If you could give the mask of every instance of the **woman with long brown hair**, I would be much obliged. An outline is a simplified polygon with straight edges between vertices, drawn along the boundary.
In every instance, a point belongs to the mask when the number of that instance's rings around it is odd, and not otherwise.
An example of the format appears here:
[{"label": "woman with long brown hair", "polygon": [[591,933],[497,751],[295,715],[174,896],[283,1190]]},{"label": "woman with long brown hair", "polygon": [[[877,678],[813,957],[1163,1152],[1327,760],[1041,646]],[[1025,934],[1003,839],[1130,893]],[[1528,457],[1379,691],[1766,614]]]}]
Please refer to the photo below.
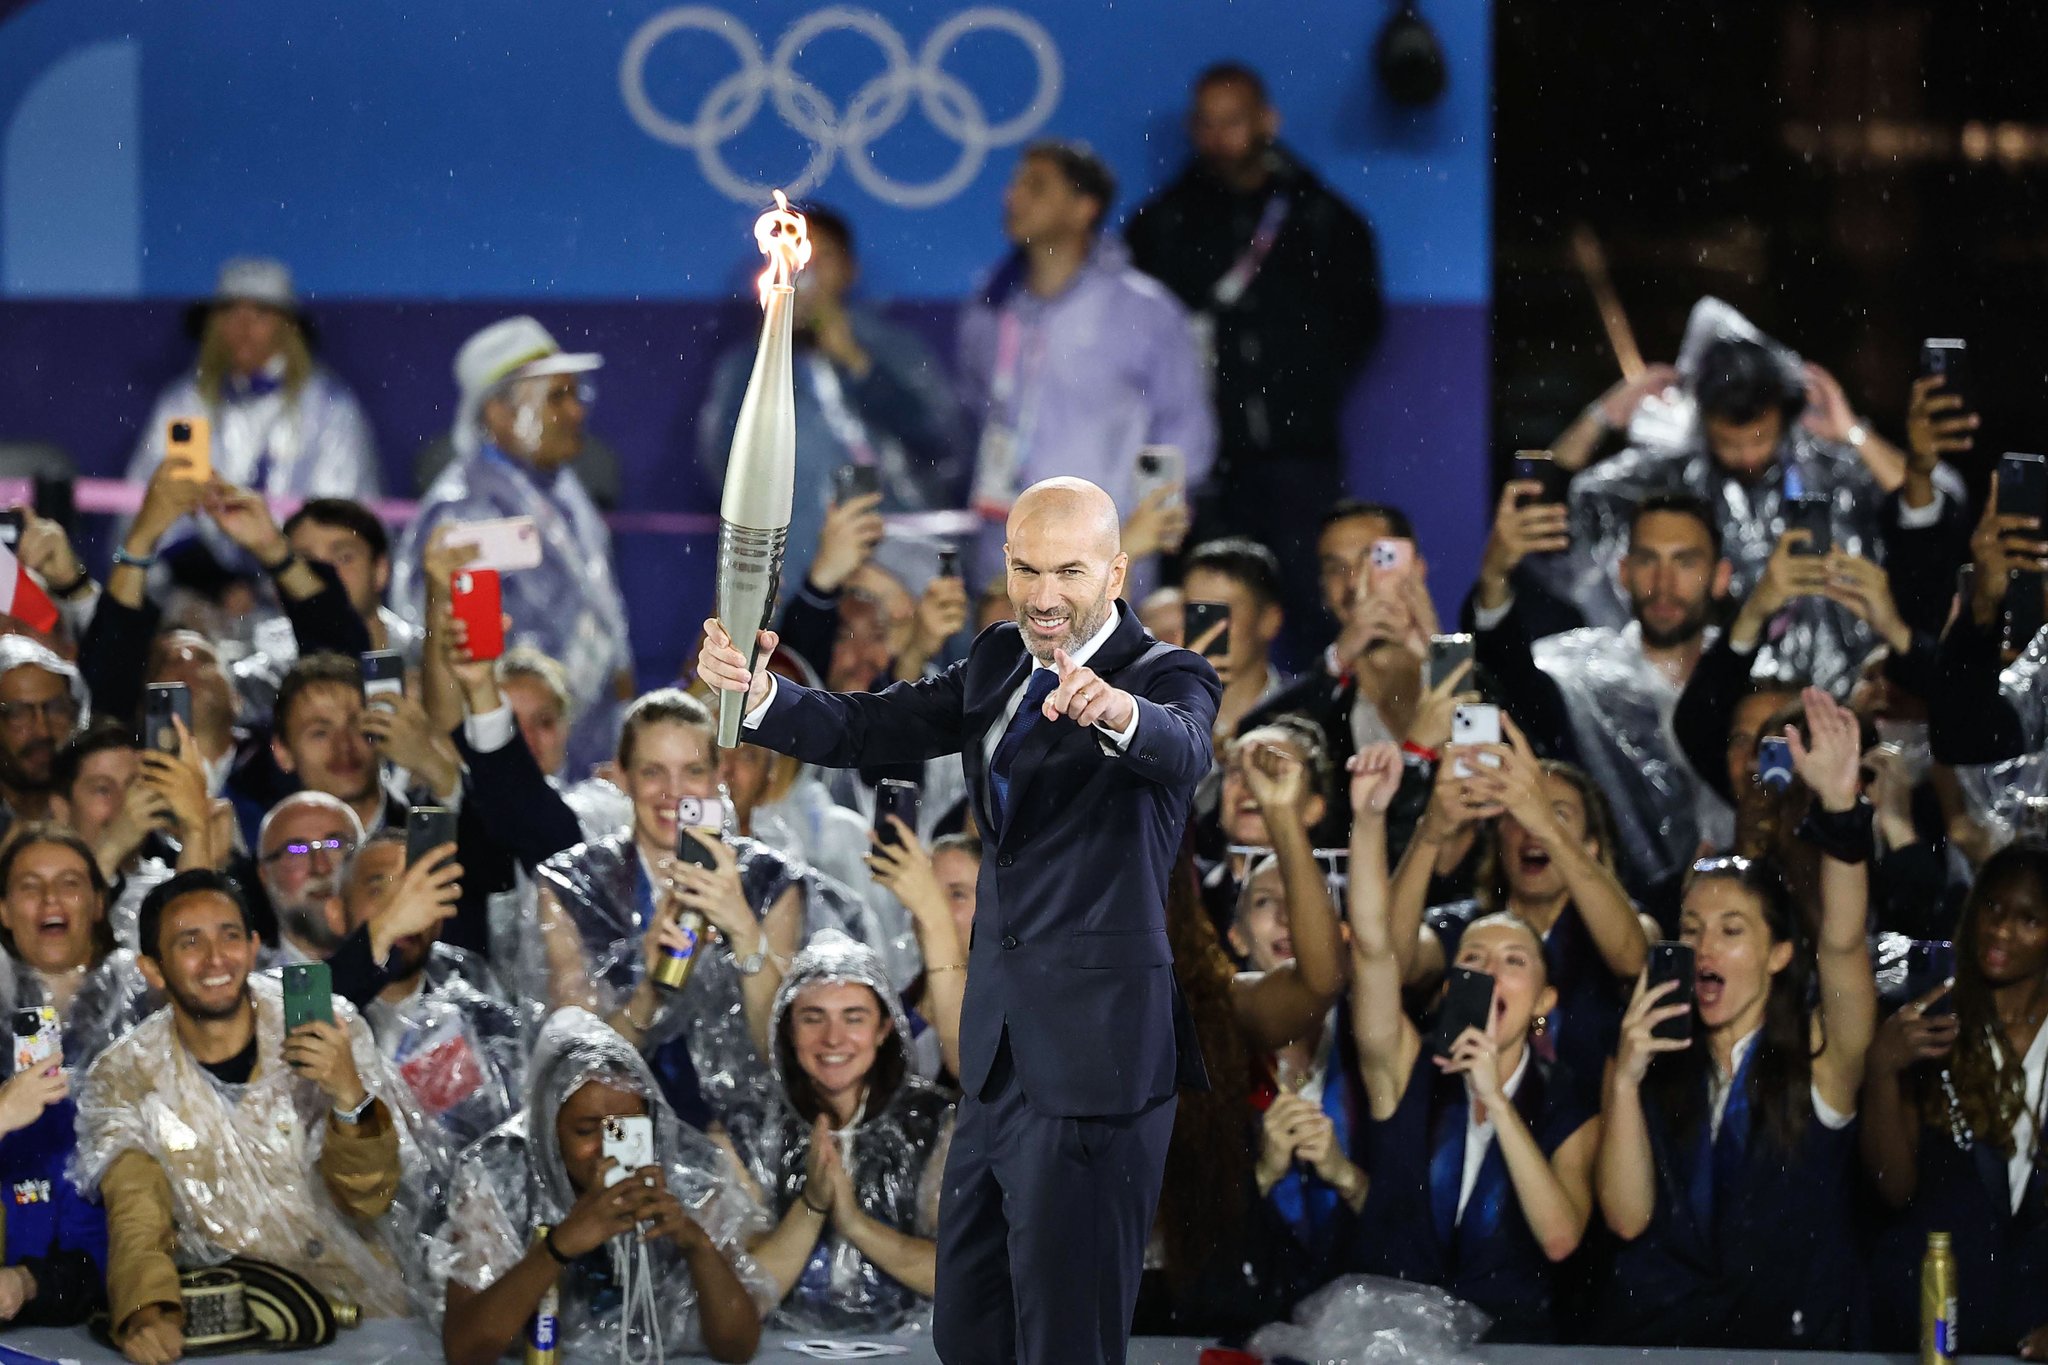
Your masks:
[{"label": "woman with long brown hair", "polygon": [[2048,1112],[2048,846],[2018,843],[1993,854],[1979,870],[1961,913],[1953,978],[1901,1007],[1878,1030],[1863,1090],[1862,1156],[1877,1192],[1893,1216],[1872,1252],[1874,1346],[1909,1351],[1917,1338],[1917,1272],[1929,1232],[1948,1232],[1958,1262],[1959,1316],[1973,1349],[2003,1349],[2014,1343],[2026,1358],[2048,1358],[2048,1172],[2042,1161],[2042,1123]]}]

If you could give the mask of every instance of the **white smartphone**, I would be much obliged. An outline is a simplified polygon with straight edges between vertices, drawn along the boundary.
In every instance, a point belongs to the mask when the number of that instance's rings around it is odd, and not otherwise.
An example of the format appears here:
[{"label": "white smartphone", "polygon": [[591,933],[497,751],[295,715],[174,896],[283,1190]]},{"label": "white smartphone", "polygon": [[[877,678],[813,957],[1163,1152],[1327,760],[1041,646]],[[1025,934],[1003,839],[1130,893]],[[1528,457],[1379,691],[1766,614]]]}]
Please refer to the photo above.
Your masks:
[{"label": "white smartphone", "polygon": [[1185,459],[1180,447],[1169,445],[1147,445],[1136,454],[1133,490],[1136,501],[1141,503],[1160,488],[1176,489],[1176,496],[1170,501],[1179,502],[1185,495]]},{"label": "white smartphone", "polygon": [[55,1009],[48,1006],[18,1008],[14,1011],[12,1021],[15,1043],[14,1069],[17,1073],[39,1068],[61,1058],[62,1050],[61,1026]]},{"label": "white smartphone", "polygon": [[615,1164],[607,1169],[605,1179],[606,1187],[617,1184],[634,1172],[654,1164],[652,1121],[648,1116],[629,1116],[606,1117],[603,1122],[602,1155],[612,1159]]},{"label": "white smartphone", "polygon": [[478,556],[466,567],[492,569],[502,573],[534,568],[542,562],[542,545],[537,524],[531,516],[516,516],[500,519],[451,524],[448,539],[449,545],[474,545]]},{"label": "white smartphone", "polygon": [[1453,712],[1451,743],[1457,745],[1498,744],[1502,742],[1502,731],[1498,706],[1493,704],[1474,703],[1457,705]]}]

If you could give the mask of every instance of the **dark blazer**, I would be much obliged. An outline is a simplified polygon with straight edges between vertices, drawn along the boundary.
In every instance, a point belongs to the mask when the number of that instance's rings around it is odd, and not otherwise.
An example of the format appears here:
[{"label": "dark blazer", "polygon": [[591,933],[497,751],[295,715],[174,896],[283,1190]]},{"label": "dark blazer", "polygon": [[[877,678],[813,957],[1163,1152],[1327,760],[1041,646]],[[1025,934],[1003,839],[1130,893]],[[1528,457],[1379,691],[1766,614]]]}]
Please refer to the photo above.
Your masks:
[{"label": "dark blazer", "polygon": [[1206,1086],[1206,1073],[1173,977],[1165,917],[1167,886],[1198,781],[1211,765],[1211,731],[1221,690],[1215,671],[1198,654],[1157,642],[1119,602],[1117,627],[1088,666],[1137,699],[1136,734],[1122,755],[1065,719],[1041,723],[1028,735],[1012,767],[1007,819],[999,830],[989,811],[983,742],[1032,666],[1016,626],[1005,622],[981,632],[965,660],[934,676],[868,693],[832,694],[778,680],[778,694],[748,738],[765,747],[833,768],[911,762],[960,752],[978,824],[986,834],[962,1023],[960,1080],[969,1093],[980,1093],[1006,1033],[1023,1094],[1037,1111],[1057,1118],[1135,1114],[1183,1086]]}]

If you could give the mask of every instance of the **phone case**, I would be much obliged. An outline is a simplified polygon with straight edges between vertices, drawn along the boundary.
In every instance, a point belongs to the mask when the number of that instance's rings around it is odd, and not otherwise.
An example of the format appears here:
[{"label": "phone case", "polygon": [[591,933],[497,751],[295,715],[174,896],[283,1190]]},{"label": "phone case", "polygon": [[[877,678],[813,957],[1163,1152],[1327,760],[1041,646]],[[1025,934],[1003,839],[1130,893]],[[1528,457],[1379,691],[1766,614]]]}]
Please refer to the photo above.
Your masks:
[{"label": "phone case", "polygon": [[172,717],[183,721],[189,732],[192,725],[191,699],[188,687],[183,683],[147,684],[145,703],[146,732],[144,736],[145,747],[157,753],[176,754],[179,748],[179,738]]},{"label": "phone case", "polygon": [[488,569],[459,570],[452,578],[451,612],[466,625],[469,652],[473,660],[481,661],[498,659],[504,651],[501,585],[498,572]]},{"label": "phone case", "polygon": [[541,563],[543,550],[539,529],[533,518],[527,515],[451,525],[449,543],[473,545],[477,555],[468,566],[471,570],[487,569],[502,573],[535,568]]},{"label": "phone case", "polygon": [[1498,707],[1492,704],[1466,704],[1454,708],[1451,743],[1459,745],[1497,744],[1502,742],[1502,732]]},{"label": "phone case", "polygon": [[[1696,992],[1696,957],[1691,945],[1675,942],[1661,942],[1652,944],[1648,964],[1647,986],[1653,987],[1667,980],[1678,982],[1677,988],[1658,1001],[1660,1007],[1683,1003],[1690,1005],[1694,1001]],[[1692,1016],[1688,1014],[1659,1022],[1652,1030],[1654,1037],[1683,1040],[1690,1039],[1692,1032]]]},{"label": "phone case", "polygon": [[[15,1038],[14,1071],[18,1072],[34,1069],[61,1058],[62,1046],[61,1025],[55,1009],[48,1006],[24,1007],[16,1011],[14,1024]],[[32,1019],[36,1026],[32,1029],[25,1027]]]},{"label": "phone case", "polygon": [[1485,1029],[1491,1023],[1494,995],[1494,979],[1490,974],[1454,967],[1449,971],[1445,995],[1439,1010],[1437,1026],[1432,1038],[1431,1049],[1436,1056],[1448,1056],[1459,1036],[1468,1028]]},{"label": "phone case", "polygon": [[176,472],[176,477],[202,483],[210,481],[212,476],[210,422],[203,416],[169,418],[166,428],[165,462],[182,462],[182,468]]},{"label": "phone case", "polygon": [[606,1186],[615,1185],[635,1171],[654,1164],[654,1156],[651,1120],[644,1116],[628,1115],[605,1119],[601,1155],[611,1158],[615,1164],[606,1170]]},{"label": "phone case", "polygon": [[431,849],[456,841],[456,819],[453,811],[441,806],[416,806],[409,809],[406,824],[407,866],[415,864]]},{"label": "phone case", "polygon": [[921,788],[918,784],[898,779],[885,779],[878,785],[873,827],[877,838],[886,845],[894,846],[900,842],[894,826],[889,823],[887,816],[895,815],[914,831],[918,828],[921,799]]},{"label": "phone case", "polygon": [[283,970],[283,1014],[287,1034],[308,1022],[334,1023],[331,974],[326,962],[288,964]]},{"label": "phone case", "polygon": [[1474,643],[1472,635],[1459,633],[1433,636],[1431,640],[1427,671],[1427,685],[1432,688],[1439,686],[1458,666],[1474,657]]}]

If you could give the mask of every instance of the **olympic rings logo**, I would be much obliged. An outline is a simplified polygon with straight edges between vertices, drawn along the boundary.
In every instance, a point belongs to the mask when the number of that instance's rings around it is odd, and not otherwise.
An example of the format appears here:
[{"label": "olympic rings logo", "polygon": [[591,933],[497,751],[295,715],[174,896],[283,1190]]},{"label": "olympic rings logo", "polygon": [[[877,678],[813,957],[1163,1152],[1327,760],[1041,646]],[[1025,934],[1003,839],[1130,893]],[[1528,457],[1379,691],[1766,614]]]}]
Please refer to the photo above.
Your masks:
[{"label": "olympic rings logo", "polygon": [[[812,145],[809,157],[799,174],[779,184],[793,197],[801,197],[826,181],[842,153],[853,178],[874,197],[899,208],[928,208],[957,196],[974,180],[992,149],[1022,142],[1044,125],[1058,103],[1064,77],[1051,34],[1037,21],[1014,10],[986,5],[964,10],[934,28],[914,59],[903,37],[880,14],[845,6],[825,7],[790,26],[767,57],[748,26],[716,7],[691,4],[664,11],[643,24],[626,46],[620,65],[620,90],[631,116],[650,137],[694,152],[707,182],[733,200],[755,204],[776,186],[755,184],[729,167],[723,146],[753,122],[766,99],[787,126]],[[942,65],[960,39],[986,30],[1010,35],[1023,45],[1036,67],[1037,86],[1030,104],[1013,117],[992,124],[978,96]],[[647,66],[654,49],[667,37],[689,30],[725,41],[739,60],[739,69],[710,87],[691,121],[682,122],[655,106],[647,91]],[[914,99],[925,120],[961,148],[949,170],[930,182],[907,183],[883,173],[867,153],[869,145],[901,123]],[[851,96],[843,110],[794,68],[807,44],[832,31],[854,32],[874,45],[885,67]]]}]

